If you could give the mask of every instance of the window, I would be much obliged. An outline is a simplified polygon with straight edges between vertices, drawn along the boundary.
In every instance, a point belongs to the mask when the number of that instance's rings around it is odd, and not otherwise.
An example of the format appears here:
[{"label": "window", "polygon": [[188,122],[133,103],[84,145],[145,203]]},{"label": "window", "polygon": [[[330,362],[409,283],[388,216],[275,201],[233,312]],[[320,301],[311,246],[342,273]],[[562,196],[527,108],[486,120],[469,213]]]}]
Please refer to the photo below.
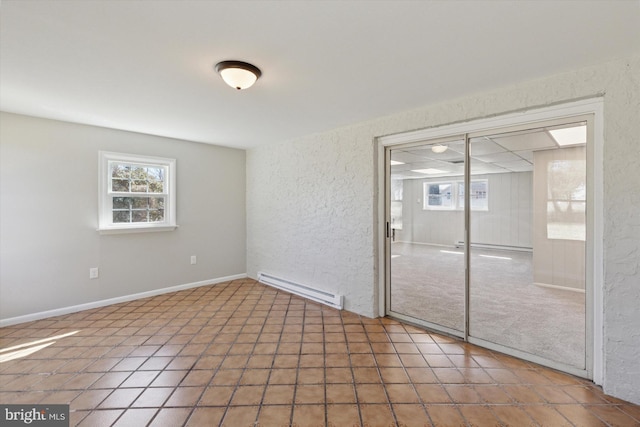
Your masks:
[{"label": "window", "polygon": [[569,160],[551,160],[547,165],[547,239],[555,239],[586,241],[586,161],[578,159]]},{"label": "window", "polygon": [[99,177],[99,232],[106,232],[163,231],[176,229],[175,214],[175,159],[170,159],[105,152],[100,152]]},{"label": "window", "polygon": [[425,203],[424,209],[455,209],[453,196],[453,183],[424,183],[424,189],[425,193],[424,197]]},{"label": "window", "polygon": [[[470,198],[471,210],[488,210],[488,184],[487,180],[478,180],[474,181],[471,181],[471,193]],[[464,209],[464,202],[465,198],[464,191],[464,183],[460,182],[458,184],[458,209]]]},{"label": "window", "polygon": [[[424,192],[424,201],[423,208],[426,210],[463,210],[465,197],[464,188],[464,182],[460,181],[453,181],[449,182],[426,182],[423,184]],[[488,180],[473,180],[471,183],[471,210],[488,210]]]}]

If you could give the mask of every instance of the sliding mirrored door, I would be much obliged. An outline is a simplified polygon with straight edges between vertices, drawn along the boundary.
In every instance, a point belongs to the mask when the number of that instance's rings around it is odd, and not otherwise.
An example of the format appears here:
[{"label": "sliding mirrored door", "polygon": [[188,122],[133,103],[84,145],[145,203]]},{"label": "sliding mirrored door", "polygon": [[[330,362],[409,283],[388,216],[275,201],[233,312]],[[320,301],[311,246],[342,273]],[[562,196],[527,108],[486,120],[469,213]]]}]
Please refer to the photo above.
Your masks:
[{"label": "sliding mirrored door", "polygon": [[564,119],[550,119],[530,125],[516,124],[496,130],[477,130],[458,137],[436,139],[386,147],[387,176],[386,194],[388,236],[386,240],[387,268],[387,314],[497,350],[581,376],[591,377],[594,364],[592,312],[594,303],[593,268],[586,259],[593,259],[593,209],[590,204],[593,191],[587,168],[592,160],[593,143],[588,142],[593,124],[593,115],[585,115]]},{"label": "sliding mirrored door", "polygon": [[577,122],[488,135],[471,139],[470,146],[470,276],[470,336],[491,343],[581,370],[585,369],[586,340],[585,305],[586,272],[585,268],[587,187],[586,174],[586,122]]},{"label": "sliding mirrored door", "polygon": [[465,313],[465,269],[464,250],[460,245],[464,237],[464,214],[460,206],[457,194],[458,186],[464,175],[465,139],[456,138],[388,149],[387,154],[390,161],[390,174],[387,178],[389,221],[389,244],[388,275],[389,285],[387,303],[388,312],[397,317],[460,336],[464,335]]}]

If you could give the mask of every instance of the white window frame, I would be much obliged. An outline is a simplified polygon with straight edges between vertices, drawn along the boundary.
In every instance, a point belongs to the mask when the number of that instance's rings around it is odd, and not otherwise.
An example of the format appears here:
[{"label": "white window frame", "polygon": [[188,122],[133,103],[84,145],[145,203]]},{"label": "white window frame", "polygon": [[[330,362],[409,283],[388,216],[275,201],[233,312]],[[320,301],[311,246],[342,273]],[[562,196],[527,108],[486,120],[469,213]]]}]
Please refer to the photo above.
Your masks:
[{"label": "white window frame", "polygon": [[[423,182],[423,210],[434,210],[455,211],[464,210],[464,200],[460,201],[460,187],[464,185],[464,181],[456,180],[443,180],[441,181],[427,181]],[[451,205],[449,206],[429,205],[429,197],[428,188],[432,185],[442,185],[447,184],[451,186]],[[470,207],[472,211],[489,211],[489,184],[488,179],[474,179],[470,183],[484,182],[486,187],[486,197],[487,203],[485,208]]]},{"label": "white window frame", "polygon": [[[177,229],[176,218],[176,160],[174,159],[139,155],[99,151],[98,204],[98,231],[102,234],[165,231],[171,231]],[[111,163],[121,163],[160,167],[165,170],[165,187],[163,193],[159,194],[165,196],[164,215],[164,220],[157,222],[123,223],[113,223],[113,198],[116,193],[112,191],[110,167]],[[134,196],[136,192],[129,195]]]}]

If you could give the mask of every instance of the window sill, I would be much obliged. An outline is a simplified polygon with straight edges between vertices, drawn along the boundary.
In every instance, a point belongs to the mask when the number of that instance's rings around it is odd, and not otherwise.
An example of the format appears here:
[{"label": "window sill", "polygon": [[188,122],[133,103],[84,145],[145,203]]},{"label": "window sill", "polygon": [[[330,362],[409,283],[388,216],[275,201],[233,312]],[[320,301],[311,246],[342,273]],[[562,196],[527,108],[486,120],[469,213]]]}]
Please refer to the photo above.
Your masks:
[{"label": "window sill", "polygon": [[178,228],[178,225],[169,225],[165,226],[141,227],[128,227],[114,228],[116,227],[108,228],[97,228],[98,233],[102,235],[115,234],[143,233],[150,232],[160,232],[173,231]]}]

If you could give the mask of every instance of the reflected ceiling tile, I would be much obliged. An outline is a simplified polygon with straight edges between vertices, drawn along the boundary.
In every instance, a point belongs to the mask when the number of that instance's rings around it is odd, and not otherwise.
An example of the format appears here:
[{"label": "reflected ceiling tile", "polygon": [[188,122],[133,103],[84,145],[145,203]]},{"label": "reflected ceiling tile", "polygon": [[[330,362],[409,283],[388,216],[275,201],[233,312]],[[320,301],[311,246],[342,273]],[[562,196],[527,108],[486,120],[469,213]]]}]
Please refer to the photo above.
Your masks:
[{"label": "reflected ceiling tile", "polygon": [[515,172],[519,172],[532,171],[534,166],[529,162],[524,160],[519,161],[507,162],[499,162],[494,165],[496,165],[511,171]]},{"label": "reflected ceiling tile", "polygon": [[413,163],[421,161],[423,161],[426,159],[423,157],[414,155],[410,153],[403,151],[397,151],[393,150],[391,154],[391,159],[397,161],[399,161],[405,163]]},{"label": "reflected ceiling tile", "polygon": [[490,139],[484,137],[482,138],[473,139],[470,145],[470,150],[471,156],[478,156],[485,155],[507,151],[504,148],[494,142]]},{"label": "reflected ceiling tile", "polygon": [[579,126],[569,127],[567,128],[550,130],[549,132],[555,140],[559,146],[564,147],[564,146],[586,144],[586,140],[587,134],[586,125],[581,125]]},{"label": "reflected ceiling tile", "polygon": [[520,157],[510,152],[503,152],[499,153],[496,153],[488,155],[477,156],[473,156],[474,160],[478,160],[489,163],[515,161],[520,160]]},{"label": "reflected ceiling tile", "polygon": [[509,172],[509,171],[501,167],[491,164],[481,163],[471,164],[471,172],[473,175],[493,173],[500,173]]},{"label": "reflected ceiling tile", "polygon": [[518,151],[513,154],[515,154],[520,157],[524,159],[530,161],[528,162],[533,162],[533,151],[527,150],[525,151]]},{"label": "reflected ceiling tile", "polygon": [[499,137],[501,136],[492,137],[496,142],[506,149],[511,151],[536,150],[552,148],[557,148],[555,142],[546,131],[542,130],[531,133]]}]

